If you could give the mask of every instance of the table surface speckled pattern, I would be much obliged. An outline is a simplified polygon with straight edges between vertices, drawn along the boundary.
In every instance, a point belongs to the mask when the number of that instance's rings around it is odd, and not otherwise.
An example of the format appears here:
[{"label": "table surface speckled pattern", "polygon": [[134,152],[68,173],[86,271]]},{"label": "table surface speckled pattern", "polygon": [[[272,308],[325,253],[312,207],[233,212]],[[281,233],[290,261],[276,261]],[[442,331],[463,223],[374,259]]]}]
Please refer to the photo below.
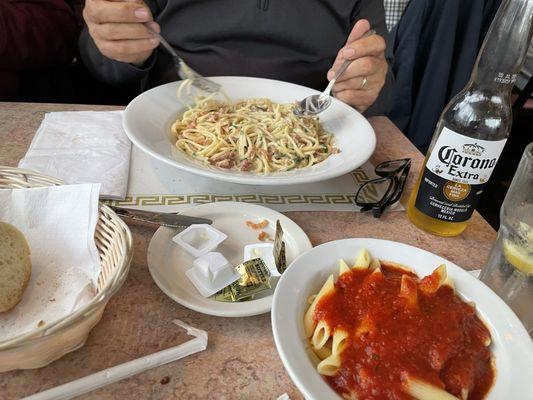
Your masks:
[{"label": "table surface speckled pattern", "polygon": [[[187,341],[187,336],[171,325],[172,319],[178,318],[208,332],[209,342],[207,350],[170,364],[159,367],[95,391],[81,397],[87,399],[274,399],[286,392],[293,400],[302,398],[285,371],[276,351],[271,331],[269,314],[254,317],[233,319],[214,317],[197,313],[177,304],[162,293],[151,279],[146,262],[147,247],[154,230],[140,225],[130,225],[133,234],[135,254],[129,275],[123,287],[110,301],[99,324],[92,331],[84,347],[43,368],[32,370],[22,370],[0,374],[0,399],[14,399],[56,386],[112,366]],[[337,239],[352,237],[371,237],[399,241],[433,252],[467,269],[479,269],[485,262],[497,234],[480,215],[475,213],[471,224],[461,236],[453,238],[440,238],[421,231],[412,225],[404,212],[387,213],[378,220],[367,214],[340,212],[292,212],[286,214],[303,228],[314,245]],[[16,166],[25,153],[37,128],[46,112],[76,110],[109,110],[117,107],[51,104],[0,103],[0,165]],[[371,160],[375,164],[385,160],[410,157],[413,163],[403,202],[407,199],[423,161],[423,156],[386,117],[377,117],[370,120],[377,134],[377,148]]]}]

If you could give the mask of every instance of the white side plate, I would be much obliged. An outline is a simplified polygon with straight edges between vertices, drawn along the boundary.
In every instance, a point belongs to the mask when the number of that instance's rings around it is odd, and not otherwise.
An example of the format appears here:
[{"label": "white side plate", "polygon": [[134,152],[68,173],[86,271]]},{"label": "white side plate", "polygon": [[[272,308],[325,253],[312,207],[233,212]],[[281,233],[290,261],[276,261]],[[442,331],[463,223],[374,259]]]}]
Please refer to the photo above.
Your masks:
[{"label": "white side plate", "polygon": [[[279,278],[272,278],[273,289],[263,292],[256,300],[234,303],[221,302],[202,297],[184,273],[192,266],[194,258],[181,247],[172,241],[172,237],[177,233],[174,229],[161,227],[155,233],[149,245],[147,258],[150,272],[155,282],[165,294],[183,306],[205,314],[227,317],[241,317],[255,315],[269,312],[271,308],[273,290]],[[252,229],[244,224],[248,219],[257,222],[265,218],[269,223],[269,227],[262,229],[274,237],[276,221],[279,219],[284,231],[284,240],[286,244],[286,254],[288,264],[313,247],[304,231],[294,222],[282,214],[268,208],[252,204],[232,202],[218,202],[195,206],[185,211],[186,215],[212,219],[214,227],[228,235],[228,239],[221,244],[216,251],[221,252],[234,266],[243,262],[243,250],[246,245],[254,243],[262,243],[257,238],[260,231]]]}]

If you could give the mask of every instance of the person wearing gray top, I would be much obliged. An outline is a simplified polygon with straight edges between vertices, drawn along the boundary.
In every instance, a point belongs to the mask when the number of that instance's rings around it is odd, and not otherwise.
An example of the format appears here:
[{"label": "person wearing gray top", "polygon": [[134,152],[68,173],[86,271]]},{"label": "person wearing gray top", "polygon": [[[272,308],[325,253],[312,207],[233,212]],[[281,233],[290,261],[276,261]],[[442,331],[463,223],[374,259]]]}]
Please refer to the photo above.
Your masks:
[{"label": "person wearing gray top", "polygon": [[[170,58],[165,52],[156,50],[160,41],[143,26],[145,22],[162,34],[193,69],[206,76],[227,75],[251,76],[283,80],[322,90],[345,58],[354,60],[348,69],[336,83],[332,91],[336,97],[368,115],[383,114],[387,105],[389,84],[391,79],[385,54],[385,43],[382,37],[387,33],[382,0],[146,0],[111,1],[107,0],[86,0],[83,16],[87,24],[80,38],[80,54],[87,68],[99,79],[114,84],[141,83],[143,90],[178,78]],[[371,27],[379,34],[366,37],[362,37]]]}]

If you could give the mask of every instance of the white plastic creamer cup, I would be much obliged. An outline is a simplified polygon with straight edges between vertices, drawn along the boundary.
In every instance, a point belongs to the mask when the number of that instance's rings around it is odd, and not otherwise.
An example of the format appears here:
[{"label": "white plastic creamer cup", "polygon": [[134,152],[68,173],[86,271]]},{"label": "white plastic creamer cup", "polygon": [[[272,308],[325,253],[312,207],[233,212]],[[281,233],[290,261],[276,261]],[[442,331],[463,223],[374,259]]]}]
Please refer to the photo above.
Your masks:
[{"label": "white plastic creamer cup", "polygon": [[200,257],[205,254],[216,249],[220,243],[222,243],[227,237],[227,235],[213,227],[207,224],[193,224],[173,237],[173,241],[185,249],[190,254],[196,258]]},{"label": "white plastic creamer cup", "polygon": [[273,277],[277,276],[281,276],[276,267],[273,252],[273,248],[274,248],[272,243],[257,243],[244,246],[244,261],[256,258],[261,258],[264,262]]},{"label": "white plastic creamer cup", "polygon": [[210,252],[194,260],[192,268],[186,271],[187,276],[203,297],[208,297],[234,282],[240,278],[240,274],[236,270],[221,253],[215,252]]}]

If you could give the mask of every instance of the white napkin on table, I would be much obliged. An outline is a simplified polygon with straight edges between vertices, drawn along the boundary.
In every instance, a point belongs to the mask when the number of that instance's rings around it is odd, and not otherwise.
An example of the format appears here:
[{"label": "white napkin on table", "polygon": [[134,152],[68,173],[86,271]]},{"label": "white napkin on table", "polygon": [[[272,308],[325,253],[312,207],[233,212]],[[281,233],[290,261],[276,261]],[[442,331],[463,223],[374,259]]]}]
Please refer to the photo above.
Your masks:
[{"label": "white napkin on table", "polygon": [[94,233],[98,217],[99,184],[84,184],[28,189],[0,189],[0,221],[12,224],[24,234],[30,247],[32,267],[31,278],[20,303],[8,312],[0,314],[0,341],[28,332],[53,322],[71,313],[91,300],[95,293],[95,289],[100,270],[99,256],[94,240]]},{"label": "white napkin on table", "polygon": [[101,197],[115,199],[124,199],[126,195],[129,171],[131,144],[122,127],[122,111],[82,111],[80,112],[59,112],[47,113],[36,134],[25,157],[18,163],[20,168],[35,170],[41,173],[55,177],[71,184],[80,183],[101,183]]}]

